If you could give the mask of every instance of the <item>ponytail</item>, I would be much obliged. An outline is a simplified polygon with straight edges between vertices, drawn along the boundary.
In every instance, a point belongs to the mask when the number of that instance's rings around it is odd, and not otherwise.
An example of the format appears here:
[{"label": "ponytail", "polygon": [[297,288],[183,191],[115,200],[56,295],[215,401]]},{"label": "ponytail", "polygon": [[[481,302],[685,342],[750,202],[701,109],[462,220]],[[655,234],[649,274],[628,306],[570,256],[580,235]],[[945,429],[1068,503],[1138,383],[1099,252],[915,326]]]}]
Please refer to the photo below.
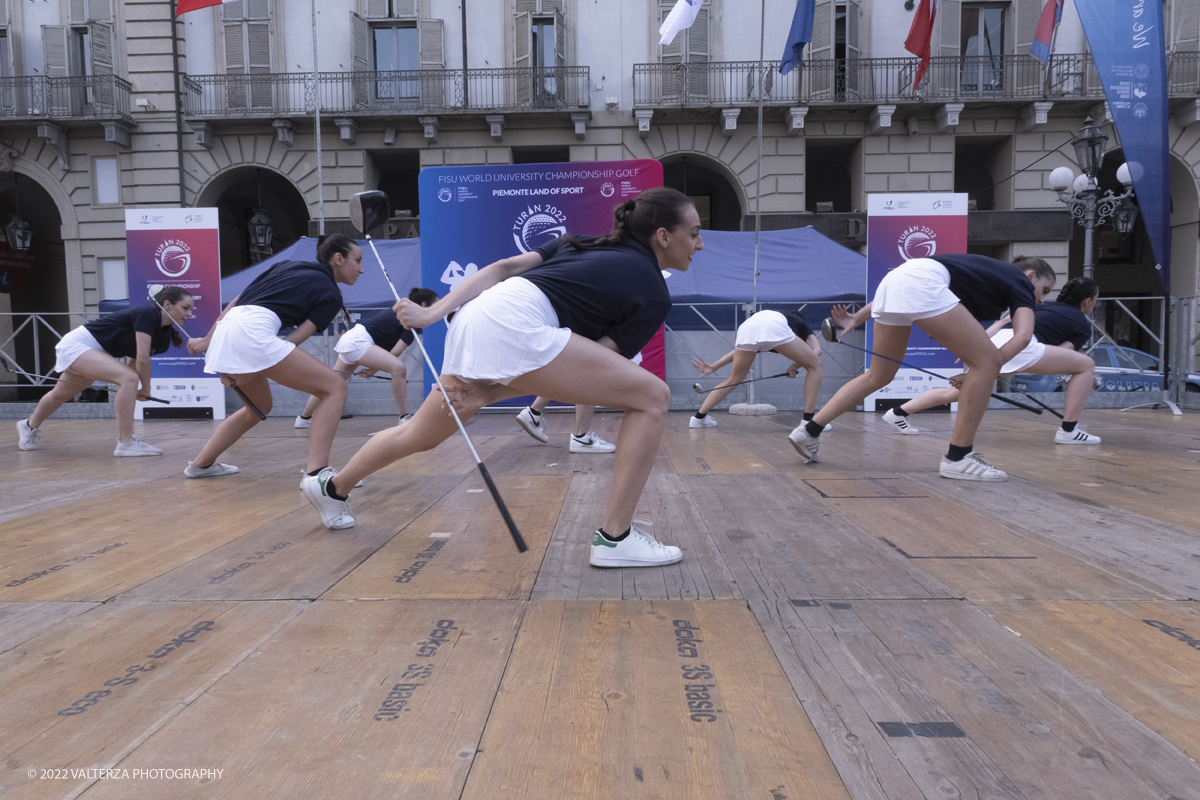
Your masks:
[{"label": "ponytail", "polygon": [[[185,297],[192,297],[191,293],[179,286],[166,286],[157,293],[153,297],[160,311],[165,311],[164,306],[169,303],[174,304],[178,303]],[[183,346],[183,341],[174,324],[166,328],[172,345],[178,348]]]},{"label": "ponytail", "polygon": [[1093,279],[1086,277],[1078,277],[1070,280],[1063,286],[1056,301],[1078,307],[1085,301],[1099,295],[1099,286]]},{"label": "ponytail", "polygon": [[329,265],[334,255],[338,254],[348,257],[353,246],[357,245],[356,241],[348,235],[342,234],[331,234],[317,238],[317,259],[321,264]]},{"label": "ponytail", "polygon": [[[692,205],[692,201],[684,194],[671,188],[661,187],[646,190],[633,199],[621,203],[614,210],[614,224],[610,233],[595,240],[592,246],[621,246],[632,240],[651,250],[654,236],[659,227],[674,230],[684,221],[686,208]],[[581,250],[588,248],[573,235],[563,236],[563,242]]]}]

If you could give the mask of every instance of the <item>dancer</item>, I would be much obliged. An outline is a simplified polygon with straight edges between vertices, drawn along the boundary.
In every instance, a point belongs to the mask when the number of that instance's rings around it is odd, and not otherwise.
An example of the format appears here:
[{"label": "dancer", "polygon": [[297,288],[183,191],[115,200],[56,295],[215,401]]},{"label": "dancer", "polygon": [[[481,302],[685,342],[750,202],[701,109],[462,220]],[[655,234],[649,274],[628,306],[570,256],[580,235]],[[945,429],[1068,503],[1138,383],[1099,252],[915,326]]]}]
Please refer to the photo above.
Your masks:
[{"label": "dancer", "polygon": [[[151,375],[151,356],[163,353],[171,346],[183,347],[183,342],[173,325],[190,319],[194,303],[192,295],[181,287],[171,286],[161,290],[153,297],[157,304],[141,306],[112,314],[84,324],[64,335],[55,348],[57,358],[54,370],[63,376],[40,401],[29,419],[17,421],[20,450],[37,450],[41,424],[63,405],[96,381],[116,384],[118,388],[114,404],[118,427],[118,437],[114,457],[160,456],[163,451],[133,435],[134,415],[137,400],[148,400]],[[117,358],[133,358],[132,366],[120,363]]]},{"label": "dancer", "polygon": [[[574,454],[605,454],[614,452],[617,446],[600,438],[591,428],[595,406],[575,405],[575,431],[570,438],[569,451]],[[524,408],[517,416],[516,420],[519,426],[540,443],[548,443],[548,435],[542,415],[549,402],[549,398],[537,397],[532,404]]]},{"label": "dancer", "polygon": [[[968,369],[962,379],[960,404],[947,455],[942,459],[939,471],[943,478],[982,481],[1005,481],[1008,475],[990,465],[971,449],[999,369],[1027,346],[1033,334],[1034,307],[1052,288],[1056,279],[1052,268],[1040,258],[1018,257],[1011,264],[979,255],[955,254],[908,260],[887,274],[877,288],[873,302],[843,321],[843,331],[864,323],[868,316],[875,318],[873,351],[887,358],[871,358],[869,370],[846,383],[811,421],[799,425],[787,437],[797,451],[811,463],[819,461],[819,439],[824,425],[858,405],[869,394],[890,383],[900,365],[887,359],[903,360],[913,323],[960,359]],[[1011,314],[1014,336],[997,350],[977,321],[999,319],[1006,310]]]},{"label": "dancer", "polygon": [[[399,323],[394,312],[389,309],[382,311],[355,325],[338,339],[335,349],[338,354],[333,369],[348,380],[356,367],[365,367],[360,376],[369,377],[381,370],[391,375],[391,389],[400,414],[399,425],[407,422],[412,416],[407,410],[407,370],[400,356],[413,341],[415,335]],[[310,429],[312,416],[321,399],[312,394],[294,424],[295,428]],[[428,307],[439,298],[431,289],[413,288],[408,298],[417,304]]]},{"label": "dancer", "polygon": [[[325,329],[339,312],[345,314],[338,284],[353,285],[361,273],[361,250],[353,239],[340,233],[318,239],[317,262],[280,262],[258,276],[226,307],[206,337],[189,341],[189,351],[206,354],[205,372],[220,373],[223,385],[236,386],[264,413],[271,411],[272,399],[268,378],[288,387],[314,395],[320,400],[312,419],[306,472],[315,474],[328,469],[329,455],[347,393],[346,381],[323,363],[297,346],[314,334]],[[259,418],[243,406],[224,420],[183,474],[192,479],[238,473],[238,467],[216,461],[219,456],[259,422]],[[277,335],[282,327],[296,328],[281,340]]]},{"label": "dancer", "polygon": [[[1055,434],[1056,444],[1078,445],[1101,444],[1101,438],[1088,433],[1078,426],[1079,417],[1093,388],[1095,364],[1091,357],[1080,352],[1091,338],[1090,315],[1098,299],[1099,287],[1091,278],[1081,277],[1070,280],[1061,290],[1057,300],[1038,305],[1035,310],[1034,335],[1029,345],[1001,368],[1001,375],[1024,373],[1044,375],[1071,375],[1065,394],[1063,422]],[[936,406],[957,401],[960,393],[956,386],[925,391],[894,410],[889,408],[882,419],[903,434],[916,434],[920,431],[906,420],[909,415]],[[993,343],[999,348],[1013,337],[1011,329],[1002,329],[1010,320],[1004,318],[988,329]]]},{"label": "dancer", "polygon": [[787,370],[787,378],[794,378],[800,369],[805,369],[803,421],[813,420],[823,373],[820,343],[798,311],[781,312],[769,310],[759,310],[737,328],[735,348],[712,365],[699,358],[693,359],[692,364],[704,377],[732,362],[731,374],[710,392],[695,415],[689,419],[689,428],[716,427],[717,421],[707,415],[733,390],[734,386],[745,380],[758,352],[776,352],[790,359],[792,363]]},{"label": "dancer", "polygon": [[402,299],[395,309],[407,327],[427,327],[460,305],[447,334],[442,379],[448,398],[431,393],[408,424],[379,433],[365,444],[338,476],[306,478],[304,490],[328,527],[348,527],[355,524],[347,495],[357,481],[399,459],[435,447],[458,430],[444,403],[451,402],[464,419],[490,403],[527,394],[553,397],[575,404],[620,408],[625,414],[620,427],[605,521],[592,537],[590,564],[601,567],[660,566],[680,561],[681,549],[661,544],[633,524],[632,515],[655,460],[670,403],[670,392],[665,382],[630,361],[664,323],[672,305],[662,269],[687,270],[695,252],[703,247],[698,214],[688,198],[674,189],[653,188],[616,207],[613,232],[597,239],[566,236],[539,249],[493,263],[473,274],[427,310]]}]

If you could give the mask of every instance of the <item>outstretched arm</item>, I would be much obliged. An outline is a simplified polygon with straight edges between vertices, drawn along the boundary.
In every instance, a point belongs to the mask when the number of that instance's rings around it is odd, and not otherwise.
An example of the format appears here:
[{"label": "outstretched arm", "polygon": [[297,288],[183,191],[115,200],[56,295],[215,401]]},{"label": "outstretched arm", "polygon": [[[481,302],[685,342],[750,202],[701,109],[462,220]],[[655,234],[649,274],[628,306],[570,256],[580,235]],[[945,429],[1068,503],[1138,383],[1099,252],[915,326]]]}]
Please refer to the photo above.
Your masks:
[{"label": "outstretched arm", "polygon": [[692,363],[693,367],[700,371],[702,377],[709,375],[732,362],[734,351],[731,351],[714,363],[709,364],[699,357],[693,359]]},{"label": "outstretched arm", "polygon": [[443,318],[452,311],[473,299],[487,289],[508,278],[516,276],[543,262],[542,256],[536,251],[494,262],[479,270],[464,280],[449,293],[428,307],[419,305],[406,298],[399,300],[393,307],[400,322],[408,328],[425,328]]},{"label": "outstretched arm", "polygon": [[842,336],[865,323],[870,317],[872,304],[868,303],[852,315],[844,305],[834,305],[831,309],[831,318],[841,329]]}]

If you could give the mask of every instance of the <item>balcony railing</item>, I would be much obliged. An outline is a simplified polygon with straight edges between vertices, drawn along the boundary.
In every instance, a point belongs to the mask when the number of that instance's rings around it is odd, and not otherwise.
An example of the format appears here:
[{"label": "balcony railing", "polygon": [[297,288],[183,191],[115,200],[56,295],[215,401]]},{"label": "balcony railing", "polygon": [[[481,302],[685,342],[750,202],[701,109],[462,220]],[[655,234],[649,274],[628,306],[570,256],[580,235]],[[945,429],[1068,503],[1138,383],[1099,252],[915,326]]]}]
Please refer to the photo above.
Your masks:
[{"label": "balcony railing", "polygon": [[23,119],[54,119],[61,120],[84,119],[132,121],[129,98],[132,84],[118,76],[109,74],[87,76],[49,77],[38,75],[0,78],[0,120]]},{"label": "balcony railing", "polygon": [[[764,105],[859,104],[972,101],[1019,101],[1103,98],[1103,89],[1090,54],[1055,54],[1048,65],[1028,54],[993,57],[934,57],[914,94],[912,85],[919,61],[915,58],[807,60],[786,76],[778,74],[775,62],[713,62],[634,65],[634,107],[744,107],[757,105],[760,89]],[[1194,93],[1200,85],[1200,60],[1194,52],[1173,57],[1184,65],[1177,82],[1172,71],[1172,94],[1176,83]]]},{"label": "balcony railing", "polygon": [[589,67],[568,66],[549,68],[446,69],[379,72],[320,72],[315,82],[312,73],[281,73],[184,76],[185,115],[194,118],[264,118],[312,115],[318,96],[322,113],[344,115],[442,114],[559,111],[583,109],[590,105]]}]

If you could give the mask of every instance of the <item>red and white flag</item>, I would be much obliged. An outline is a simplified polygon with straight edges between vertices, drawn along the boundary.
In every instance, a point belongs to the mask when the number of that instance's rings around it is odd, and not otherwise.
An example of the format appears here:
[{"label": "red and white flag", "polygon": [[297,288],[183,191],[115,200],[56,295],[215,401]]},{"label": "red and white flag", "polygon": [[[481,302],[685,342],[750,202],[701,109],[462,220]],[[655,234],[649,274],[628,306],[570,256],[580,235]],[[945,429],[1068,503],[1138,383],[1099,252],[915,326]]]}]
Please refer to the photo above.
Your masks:
[{"label": "red and white flag", "polygon": [[224,3],[232,2],[235,0],[178,0],[176,14],[176,18],[184,13],[209,7],[222,5]]},{"label": "red and white flag", "polygon": [[907,38],[905,42],[905,49],[920,58],[920,63],[913,82],[912,90],[914,94],[929,64],[932,32],[940,4],[940,0],[920,0]]}]

